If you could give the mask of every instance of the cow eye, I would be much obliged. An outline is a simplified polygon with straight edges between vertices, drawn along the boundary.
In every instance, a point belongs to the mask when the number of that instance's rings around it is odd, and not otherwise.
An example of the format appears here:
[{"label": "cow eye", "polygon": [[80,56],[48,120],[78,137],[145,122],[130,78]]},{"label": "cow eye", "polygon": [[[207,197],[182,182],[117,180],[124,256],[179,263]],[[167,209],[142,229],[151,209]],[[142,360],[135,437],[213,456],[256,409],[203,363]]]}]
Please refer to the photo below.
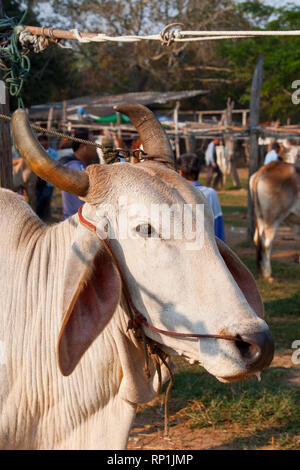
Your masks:
[{"label": "cow eye", "polygon": [[153,237],[155,234],[156,233],[154,229],[151,225],[147,223],[143,223],[136,226],[136,231],[141,237],[148,238]]}]

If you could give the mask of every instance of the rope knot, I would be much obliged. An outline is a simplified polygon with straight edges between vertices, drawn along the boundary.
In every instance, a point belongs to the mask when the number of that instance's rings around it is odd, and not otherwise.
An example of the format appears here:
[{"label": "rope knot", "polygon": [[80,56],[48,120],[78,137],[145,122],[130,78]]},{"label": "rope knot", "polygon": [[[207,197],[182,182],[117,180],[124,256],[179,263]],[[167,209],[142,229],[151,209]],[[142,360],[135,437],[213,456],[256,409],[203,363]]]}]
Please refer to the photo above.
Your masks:
[{"label": "rope knot", "polygon": [[131,329],[136,329],[140,327],[141,325],[146,323],[147,322],[145,318],[142,314],[138,313],[135,313],[134,318],[129,320],[128,322],[127,331]]},{"label": "rope knot", "polygon": [[162,45],[170,46],[176,40],[181,39],[181,34],[180,30],[174,30],[170,31],[171,28],[177,27],[181,27],[184,25],[181,23],[172,23],[164,27],[160,34]]}]

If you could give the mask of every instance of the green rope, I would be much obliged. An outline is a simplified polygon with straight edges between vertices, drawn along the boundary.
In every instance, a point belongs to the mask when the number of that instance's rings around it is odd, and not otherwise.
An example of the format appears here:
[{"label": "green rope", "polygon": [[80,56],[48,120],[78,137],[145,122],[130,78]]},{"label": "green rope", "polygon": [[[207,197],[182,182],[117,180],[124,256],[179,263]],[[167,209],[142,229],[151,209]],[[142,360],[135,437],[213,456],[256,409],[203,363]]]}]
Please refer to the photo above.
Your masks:
[{"label": "green rope", "polygon": [[16,17],[11,18],[5,17],[0,19],[0,69],[3,70],[4,74],[3,78],[9,88],[10,95],[16,97],[18,101],[18,107],[24,108],[24,104],[21,95],[25,79],[26,79],[30,71],[30,58],[19,50],[19,40],[18,42],[19,31],[17,27],[22,24],[28,10],[26,10],[19,21]]}]

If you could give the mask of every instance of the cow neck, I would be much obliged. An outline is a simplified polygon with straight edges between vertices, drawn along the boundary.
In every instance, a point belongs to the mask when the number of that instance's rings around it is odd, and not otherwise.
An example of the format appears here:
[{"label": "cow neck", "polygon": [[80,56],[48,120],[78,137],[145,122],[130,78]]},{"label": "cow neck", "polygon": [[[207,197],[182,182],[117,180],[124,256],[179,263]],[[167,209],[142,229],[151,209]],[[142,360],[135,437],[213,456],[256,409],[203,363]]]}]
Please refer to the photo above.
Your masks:
[{"label": "cow neck", "polygon": [[127,330],[140,328],[143,325],[153,332],[173,337],[184,338],[210,338],[221,339],[231,341],[242,341],[239,337],[235,337],[230,335],[206,334],[186,333],[181,333],[159,329],[152,325],[150,325],[145,317],[135,306],[132,300],[124,272],[109,242],[94,225],[83,216],[82,211],[82,205],[78,210],[78,214],[80,222],[83,225],[88,229],[96,233],[102,241],[103,245],[111,257],[119,273],[121,278],[126,299],[131,310],[132,316],[128,323]]}]

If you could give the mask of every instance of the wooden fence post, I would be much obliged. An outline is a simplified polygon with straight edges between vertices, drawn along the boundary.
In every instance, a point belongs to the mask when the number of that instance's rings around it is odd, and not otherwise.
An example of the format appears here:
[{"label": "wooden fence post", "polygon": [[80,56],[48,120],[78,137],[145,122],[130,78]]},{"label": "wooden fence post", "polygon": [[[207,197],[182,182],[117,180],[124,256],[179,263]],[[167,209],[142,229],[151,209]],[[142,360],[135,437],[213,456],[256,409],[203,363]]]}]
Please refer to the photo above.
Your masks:
[{"label": "wooden fence post", "polygon": [[[260,99],[260,95],[262,83],[263,69],[264,57],[260,55],[258,58],[252,81],[250,104],[250,126],[249,149],[250,156],[249,157],[249,179],[258,169],[258,133],[259,119]],[[255,229],[253,208],[249,185],[248,187],[248,212],[247,216],[248,224],[248,238],[249,242],[253,242],[253,238]]]},{"label": "wooden fence post", "polygon": [[[13,184],[12,175],[12,167],[11,148],[10,125],[6,120],[0,119],[0,187],[5,188],[12,189]],[[0,113],[8,115],[9,113],[9,101],[8,92],[5,86],[5,91],[4,96],[0,97]],[[3,2],[4,1],[0,0],[0,18],[4,16],[5,13],[4,8]],[[0,73],[0,81],[2,77]],[[4,89],[4,86],[1,88]]]}]

